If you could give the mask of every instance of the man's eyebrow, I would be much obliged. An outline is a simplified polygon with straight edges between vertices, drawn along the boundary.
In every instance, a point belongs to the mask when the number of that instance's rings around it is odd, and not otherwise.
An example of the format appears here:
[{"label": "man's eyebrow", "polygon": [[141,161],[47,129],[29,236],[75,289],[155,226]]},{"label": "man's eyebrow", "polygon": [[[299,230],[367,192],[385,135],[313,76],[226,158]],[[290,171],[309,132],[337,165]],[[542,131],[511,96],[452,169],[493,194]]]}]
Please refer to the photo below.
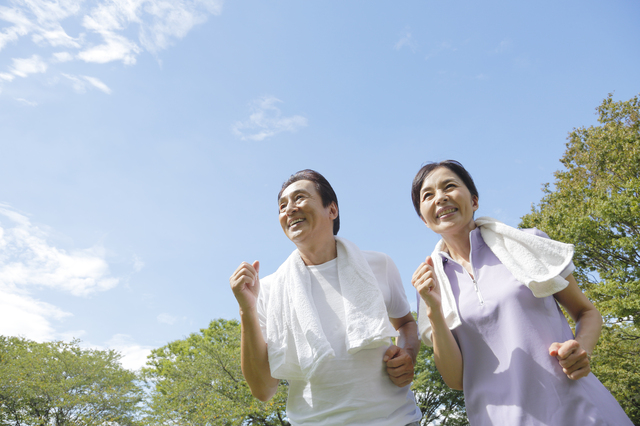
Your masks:
[{"label": "man's eyebrow", "polygon": [[279,205],[281,203],[289,196],[295,195],[300,193],[307,194],[309,192],[303,189],[298,189],[289,193],[285,196],[281,196],[279,200],[278,201]]}]

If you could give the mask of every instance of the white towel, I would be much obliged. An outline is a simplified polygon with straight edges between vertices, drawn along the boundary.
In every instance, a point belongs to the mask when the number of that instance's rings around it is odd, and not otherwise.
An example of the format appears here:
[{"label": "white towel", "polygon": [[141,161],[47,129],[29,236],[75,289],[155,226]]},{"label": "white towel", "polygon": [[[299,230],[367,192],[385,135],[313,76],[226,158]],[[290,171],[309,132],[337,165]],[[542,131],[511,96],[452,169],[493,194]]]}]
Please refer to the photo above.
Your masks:
[{"label": "white towel", "polygon": [[[532,292],[535,297],[542,298],[556,293],[566,287],[569,282],[559,275],[571,262],[574,250],[574,245],[560,242],[521,231],[489,217],[480,217],[475,222],[480,229],[483,240],[505,267],[513,274],[516,279],[526,285]],[[439,240],[431,256],[434,263],[434,271],[440,285],[442,300],[442,309],[446,323],[451,330],[460,325],[460,320],[451,286],[443,268],[442,258],[439,254],[444,246],[444,240]],[[431,325],[427,315],[419,315],[418,324],[421,338],[426,344],[431,345]],[[427,307],[424,301],[420,297],[420,312],[426,312]]]},{"label": "white towel", "polygon": [[[336,356],[324,333],[313,301],[309,272],[296,249],[275,273],[260,280],[270,286],[270,294],[266,310],[266,336],[271,374],[274,378],[309,380],[322,362]],[[398,336],[389,319],[382,293],[372,270],[358,247],[344,238],[336,237],[338,277],[345,310],[346,326],[346,345],[348,353],[352,354],[362,349],[372,348],[389,344],[389,338]]]}]

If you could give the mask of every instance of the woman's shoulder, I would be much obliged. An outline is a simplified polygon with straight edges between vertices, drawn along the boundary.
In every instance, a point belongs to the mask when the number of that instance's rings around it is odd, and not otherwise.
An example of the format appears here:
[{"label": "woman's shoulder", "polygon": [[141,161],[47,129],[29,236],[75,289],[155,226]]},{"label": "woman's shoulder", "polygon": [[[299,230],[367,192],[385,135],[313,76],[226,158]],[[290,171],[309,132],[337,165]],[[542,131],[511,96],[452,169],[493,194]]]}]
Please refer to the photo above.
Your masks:
[{"label": "woman's shoulder", "polygon": [[540,230],[540,229],[533,227],[535,228],[518,228],[518,230],[544,238],[550,239],[550,238],[545,232]]}]

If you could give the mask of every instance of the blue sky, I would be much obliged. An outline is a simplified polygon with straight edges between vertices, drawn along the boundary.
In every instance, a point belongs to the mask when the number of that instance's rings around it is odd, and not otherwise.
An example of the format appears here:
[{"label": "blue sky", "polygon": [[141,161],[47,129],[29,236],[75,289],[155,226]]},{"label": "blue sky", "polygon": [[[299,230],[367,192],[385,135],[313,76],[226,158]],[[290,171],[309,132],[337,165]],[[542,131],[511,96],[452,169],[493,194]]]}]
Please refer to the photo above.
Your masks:
[{"label": "blue sky", "polygon": [[409,194],[412,177],[424,162],[452,158],[461,161],[474,176],[480,193],[480,215],[489,215],[515,226],[541,196],[541,184],[552,181],[571,129],[596,124],[595,109],[610,92],[616,100],[627,100],[640,92],[640,5],[635,1],[408,1],[402,2],[356,1],[333,2],[192,0],[188,1],[135,0],[2,0],[0,10],[0,333],[42,340],[81,338],[86,346],[121,350],[127,368],[141,367],[149,350],[204,328],[211,319],[239,317],[227,279],[241,261],[261,260],[262,275],[273,272],[294,248],[278,225],[276,196],[282,182],[298,169],[313,168],[326,175],[339,196],[342,235],[366,249],[388,252],[400,269],[411,304],[416,305],[409,278],[415,268],[437,241],[414,213]]}]

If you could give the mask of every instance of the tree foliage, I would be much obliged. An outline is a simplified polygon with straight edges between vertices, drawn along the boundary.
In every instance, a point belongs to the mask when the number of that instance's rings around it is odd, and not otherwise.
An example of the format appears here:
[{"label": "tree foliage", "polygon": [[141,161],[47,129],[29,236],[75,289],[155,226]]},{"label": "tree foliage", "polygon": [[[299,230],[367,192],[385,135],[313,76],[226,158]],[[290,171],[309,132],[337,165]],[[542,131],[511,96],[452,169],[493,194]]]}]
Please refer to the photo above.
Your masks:
[{"label": "tree foliage", "polygon": [[142,393],[136,382],[135,374],[124,369],[119,363],[120,355],[114,351],[105,351],[80,348],[76,340],[68,343],[60,342],[39,343],[22,338],[0,336],[0,426],[17,426],[46,425],[61,426],[136,425],[138,405],[142,398]]},{"label": "tree foliage", "polygon": [[422,344],[416,363],[414,380],[412,387],[417,403],[423,414],[422,424],[427,425],[437,424],[444,426],[465,426],[469,425],[465,409],[463,392],[450,389],[444,382],[435,365],[433,357],[433,348]]},{"label": "tree foliage", "polygon": [[242,375],[240,364],[240,324],[234,320],[217,319],[211,322],[208,328],[192,334],[185,339],[172,342],[152,352],[147,361],[147,367],[143,368],[143,374],[150,387],[149,399],[147,405],[148,423],[156,425],[290,425],[285,418],[286,398],[286,384],[280,385],[277,393],[268,403],[263,403],[252,396],[249,388]]},{"label": "tree foliage", "polygon": [[569,136],[566,150],[561,160],[564,169],[556,172],[554,186],[544,186],[544,195],[539,205],[532,208],[532,212],[522,218],[521,227],[536,227],[548,233],[551,238],[576,245],[574,260],[576,267],[574,275],[585,293],[602,313],[606,323],[592,361],[593,371],[615,396],[635,424],[640,424],[640,200],[640,102],[637,96],[626,102],[614,102],[610,94],[597,109],[600,125],[575,129]]}]

